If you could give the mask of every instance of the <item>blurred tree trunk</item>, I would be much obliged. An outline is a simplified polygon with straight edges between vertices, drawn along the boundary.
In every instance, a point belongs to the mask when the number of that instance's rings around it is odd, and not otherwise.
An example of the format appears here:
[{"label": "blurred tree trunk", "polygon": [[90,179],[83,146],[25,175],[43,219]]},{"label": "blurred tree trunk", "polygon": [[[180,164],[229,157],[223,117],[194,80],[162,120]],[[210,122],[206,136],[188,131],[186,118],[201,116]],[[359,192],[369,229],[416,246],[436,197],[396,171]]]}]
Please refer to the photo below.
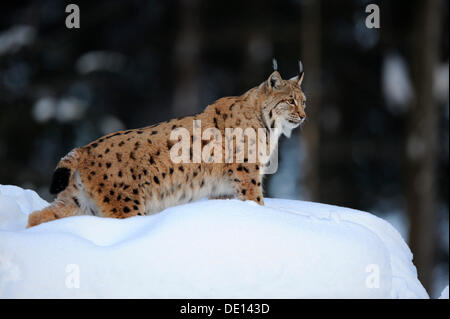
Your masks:
[{"label": "blurred tree trunk", "polygon": [[441,0],[432,0],[426,1],[418,0],[416,4],[413,30],[410,39],[412,46],[411,67],[413,84],[415,91],[415,97],[408,115],[406,154],[406,170],[407,208],[410,215],[410,244],[414,257],[414,262],[418,270],[419,278],[426,289],[430,292],[432,287],[432,276],[436,244],[437,200],[436,177],[438,118],[439,111],[437,102],[433,95],[434,80],[434,72],[439,60],[439,50],[441,15]]},{"label": "blurred tree trunk", "polygon": [[174,56],[175,74],[175,84],[173,106],[172,112],[174,116],[182,116],[191,115],[197,112],[202,106],[200,105],[199,74],[198,70],[199,64],[200,41],[199,12],[199,0],[180,0],[179,13],[180,25],[178,29],[179,31],[176,37]]},{"label": "blurred tree trunk", "polygon": [[307,107],[306,111],[307,115],[307,120],[301,131],[301,142],[304,146],[303,148],[306,152],[303,163],[302,182],[306,189],[306,199],[316,201],[320,200],[319,187],[319,154],[320,134],[319,109],[321,101],[320,83],[322,38],[321,29],[322,24],[321,13],[321,0],[309,1],[302,2],[301,11],[301,23],[300,27],[301,37],[301,59],[304,65],[305,75],[304,81],[302,86],[307,98]]}]

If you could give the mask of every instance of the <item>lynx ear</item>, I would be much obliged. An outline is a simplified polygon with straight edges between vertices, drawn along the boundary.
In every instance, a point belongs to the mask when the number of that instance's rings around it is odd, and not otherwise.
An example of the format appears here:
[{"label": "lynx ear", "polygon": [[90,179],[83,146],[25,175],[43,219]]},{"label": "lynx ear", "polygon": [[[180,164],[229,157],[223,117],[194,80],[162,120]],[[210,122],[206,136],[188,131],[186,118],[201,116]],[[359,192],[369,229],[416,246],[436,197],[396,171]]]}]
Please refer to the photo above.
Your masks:
[{"label": "lynx ear", "polygon": [[303,80],[303,77],[304,73],[302,73],[299,77],[298,75],[293,77],[288,80],[291,81],[295,82],[298,87],[300,87]]},{"label": "lynx ear", "polygon": [[300,87],[302,83],[304,76],[304,72],[302,72],[299,76],[297,82],[298,87]]},{"label": "lynx ear", "polygon": [[299,75],[295,76],[288,80],[296,82],[297,86],[300,87],[302,83],[304,75],[303,66],[301,61],[299,59]]},{"label": "lynx ear", "polygon": [[267,81],[269,88],[279,89],[282,85],[282,80],[281,76],[278,71],[274,71],[269,77],[268,82]]}]

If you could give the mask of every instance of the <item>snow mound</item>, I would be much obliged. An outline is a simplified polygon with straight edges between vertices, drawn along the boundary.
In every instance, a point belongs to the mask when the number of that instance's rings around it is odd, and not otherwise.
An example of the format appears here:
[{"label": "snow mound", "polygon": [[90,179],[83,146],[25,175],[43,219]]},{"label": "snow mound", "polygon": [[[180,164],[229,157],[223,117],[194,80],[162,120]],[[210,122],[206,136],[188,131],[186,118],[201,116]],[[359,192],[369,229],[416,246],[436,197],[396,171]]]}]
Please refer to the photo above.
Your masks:
[{"label": "snow mound", "polygon": [[143,217],[138,216],[122,220],[85,216],[71,217],[25,229],[28,214],[47,205],[35,192],[16,187],[0,185],[0,298],[429,298],[417,277],[410,250],[396,230],[387,222],[368,213],[329,205],[289,200],[265,199],[266,206],[262,207],[254,203],[235,200],[206,200],[170,208],[156,215]]}]

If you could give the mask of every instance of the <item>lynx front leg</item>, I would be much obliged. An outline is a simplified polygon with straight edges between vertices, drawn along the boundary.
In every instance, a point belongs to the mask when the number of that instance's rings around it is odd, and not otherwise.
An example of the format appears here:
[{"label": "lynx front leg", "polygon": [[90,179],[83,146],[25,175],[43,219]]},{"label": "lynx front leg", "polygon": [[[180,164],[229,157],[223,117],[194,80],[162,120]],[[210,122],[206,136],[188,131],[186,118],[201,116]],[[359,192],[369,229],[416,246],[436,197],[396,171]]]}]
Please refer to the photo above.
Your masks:
[{"label": "lynx front leg", "polygon": [[234,171],[233,181],[235,184],[236,193],[236,197],[242,200],[251,200],[256,202],[261,205],[264,205],[261,182],[262,178],[258,171],[255,167],[255,165],[238,165]]}]

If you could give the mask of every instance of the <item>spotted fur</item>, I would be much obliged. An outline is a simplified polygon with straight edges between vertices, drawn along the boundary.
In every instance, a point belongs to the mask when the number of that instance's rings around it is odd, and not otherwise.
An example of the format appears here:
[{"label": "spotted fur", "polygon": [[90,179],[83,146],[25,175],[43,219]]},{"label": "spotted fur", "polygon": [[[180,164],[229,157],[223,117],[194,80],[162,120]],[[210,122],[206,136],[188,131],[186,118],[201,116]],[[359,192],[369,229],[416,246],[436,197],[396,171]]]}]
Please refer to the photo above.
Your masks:
[{"label": "spotted fur", "polygon": [[[75,149],[60,161],[54,175],[52,190],[58,194],[56,200],[47,208],[34,212],[29,216],[28,227],[60,218],[77,215],[89,215],[119,218],[156,213],[168,207],[193,201],[203,197],[218,198],[236,197],[241,200],[252,200],[263,206],[262,173],[266,164],[258,161],[252,163],[248,162],[248,145],[258,141],[245,139],[245,149],[237,149],[233,142],[233,153],[237,155],[243,152],[244,161],[229,163],[174,163],[170,157],[170,149],[176,141],[169,140],[171,131],[181,127],[193,132],[194,120],[201,120],[202,130],[213,126],[220,131],[225,142],[224,128],[264,128],[276,136],[276,141],[282,133],[290,137],[291,130],[298,126],[305,118],[305,97],[300,87],[303,76],[284,81],[276,70],[260,85],[249,90],[241,96],[221,98],[197,115],[168,121],[144,128],[116,132],[102,137],[83,147]],[[202,141],[204,147],[208,142]]]}]

